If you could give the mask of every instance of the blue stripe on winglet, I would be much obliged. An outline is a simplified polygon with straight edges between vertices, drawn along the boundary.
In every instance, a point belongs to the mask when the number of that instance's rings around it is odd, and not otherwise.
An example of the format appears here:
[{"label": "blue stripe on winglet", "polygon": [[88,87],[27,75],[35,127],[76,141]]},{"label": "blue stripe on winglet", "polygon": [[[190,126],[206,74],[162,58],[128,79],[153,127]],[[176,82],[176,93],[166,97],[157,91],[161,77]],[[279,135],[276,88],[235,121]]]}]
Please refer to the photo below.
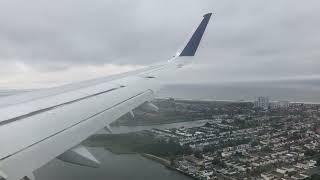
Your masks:
[{"label": "blue stripe on winglet", "polygon": [[204,33],[208,23],[212,14],[213,13],[209,13],[202,16],[204,17],[200,24],[197,28],[187,44],[182,51],[179,56],[194,56],[196,51],[198,47],[202,37]]}]

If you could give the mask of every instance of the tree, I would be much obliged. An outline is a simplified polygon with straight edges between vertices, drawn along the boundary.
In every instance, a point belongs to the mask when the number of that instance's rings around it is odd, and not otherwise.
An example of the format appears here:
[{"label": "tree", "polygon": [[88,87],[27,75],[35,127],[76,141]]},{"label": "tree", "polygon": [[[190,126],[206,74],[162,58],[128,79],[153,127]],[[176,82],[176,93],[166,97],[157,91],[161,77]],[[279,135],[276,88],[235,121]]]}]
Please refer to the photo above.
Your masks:
[{"label": "tree", "polygon": [[201,152],[200,151],[196,151],[194,154],[195,157],[199,159],[203,159],[203,156]]},{"label": "tree", "polygon": [[255,146],[259,145],[259,141],[257,140],[255,140],[251,142],[251,147],[255,147]]},{"label": "tree", "polygon": [[265,146],[260,150],[263,152],[268,153],[272,152],[272,150],[269,146]]},{"label": "tree", "polygon": [[316,174],[312,174],[314,175],[310,175],[312,176],[304,179],[305,180],[319,180],[320,179],[320,175]]},{"label": "tree", "polygon": [[318,158],[316,162],[317,162],[316,165],[316,166],[320,166],[320,158]]},{"label": "tree", "polygon": [[212,160],[212,164],[218,166],[223,167],[223,168],[227,167],[225,163],[225,161],[224,163],[221,159],[215,158],[216,159]]},{"label": "tree", "polygon": [[307,156],[314,156],[317,152],[315,150],[311,150],[309,149],[305,151],[307,152],[303,153]]}]

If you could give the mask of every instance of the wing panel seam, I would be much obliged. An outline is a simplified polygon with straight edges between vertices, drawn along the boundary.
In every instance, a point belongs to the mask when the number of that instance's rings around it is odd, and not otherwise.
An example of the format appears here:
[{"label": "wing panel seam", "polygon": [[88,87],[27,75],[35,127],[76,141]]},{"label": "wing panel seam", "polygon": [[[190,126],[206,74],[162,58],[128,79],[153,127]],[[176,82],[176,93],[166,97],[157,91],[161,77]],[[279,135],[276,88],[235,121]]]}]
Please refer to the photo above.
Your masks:
[{"label": "wing panel seam", "polygon": [[46,108],[45,108],[28,113],[20,116],[5,120],[0,122],[0,126],[16,121],[30,117],[35,115],[49,111],[59,107],[63,106],[77,102],[93,97],[98,95],[110,92],[118,89],[123,87],[120,87],[116,88],[108,89],[108,90],[97,93],[83,97],[70,101],[66,102],[56,105]]},{"label": "wing panel seam", "polygon": [[141,92],[136,95],[122,101],[112,106],[94,114],[89,117],[82,120],[72,125],[57,132],[45,138],[30,145],[25,147],[25,148],[19,150],[14,153],[11,154],[0,159],[0,161],[4,160],[14,155],[39,143],[53,137],[58,134],[63,132],[69,129],[86,121],[89,120],[94,117],[103,113],[105,113],[104,112],[116,107],[117,106],[121,104],[145,93],[151,90],[146,90],[148,91]]}]

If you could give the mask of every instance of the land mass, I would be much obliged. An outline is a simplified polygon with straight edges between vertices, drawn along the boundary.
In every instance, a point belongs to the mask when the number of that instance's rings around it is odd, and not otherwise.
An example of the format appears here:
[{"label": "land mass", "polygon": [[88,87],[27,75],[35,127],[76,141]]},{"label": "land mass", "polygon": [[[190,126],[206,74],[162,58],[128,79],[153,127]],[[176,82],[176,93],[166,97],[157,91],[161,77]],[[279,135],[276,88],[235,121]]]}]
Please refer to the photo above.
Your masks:
[{"label": "land mass", "polygon": [[155,125],[175,123],[182,122],[194,121],[206,119],[212,119],[212,115],[217,115],[223,113],[223,111],[221,111],[221,107],[227,106],[231,106],[231,108],[233,104],[239,104],[242,106],[251,106],[252,103],[244,102],[217,101],[205,101],[183,100],[175,100],[171,98],[169,99],[157,99],[152,102],[159,108],[159,112],[155,113],[151,113],[145,112],[138,108],[133,111],[135,115],[134,120],[128,113],[120,118],[112,123],[111,122],[111,126],[142,126]]},{"label": "land mass", "polygon": [[100,134],[94,135],[84,142],[85,145],[93,147],[103,147],[116,154],[125,154],[140,153],[151,154],[165,159],[170,160],[171,157],[175,157],[188,151],[190,152],[190,148],[181,146],[172,139],[168,139],[159,138],[153,134],[148,131],[137,132],[124,134]]},{"label": "land mass", "polygon": [[152,124],[162,122],[171,123],[177,120],[190,121],[201,119],[209,120],[203,126],[191,127],[179,127],[167,129],[155,129],[125,134],[104,134],[94,135],[84,143],[88,146],[99,146],[118,154],[127,153],[138,153],[148,158],[161,163],[168,167],[198,179],[265,179],[270,177],[274,179],[316,179],[318,171],[316,166],[320,166],[320,104],[312,104],[292,103],[282,107],[275,105],[267,109],[256,107],[251,102],[218,102],[196,101],[175,101],[171,99],[157,101],[161,113],[147,113],[137,109],[137,117],[133,120],[126,117],[117,121],[114,125],[139,125],[139,123]]}]

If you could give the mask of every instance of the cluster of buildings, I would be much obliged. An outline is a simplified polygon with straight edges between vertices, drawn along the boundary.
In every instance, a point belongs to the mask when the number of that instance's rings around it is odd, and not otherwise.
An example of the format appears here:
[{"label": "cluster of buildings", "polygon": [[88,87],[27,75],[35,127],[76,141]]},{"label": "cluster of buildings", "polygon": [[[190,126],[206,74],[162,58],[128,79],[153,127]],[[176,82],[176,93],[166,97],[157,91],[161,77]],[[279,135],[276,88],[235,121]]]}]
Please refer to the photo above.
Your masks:
[{"label": "cluster of buildings", "polygon": [[289,107],[290,103],[289,101],[272,101],[274,102],[269,101],[269,97],[261,97],[263,96],[259,97],[254,101],[254,105],[256,108],[260,108],[265,110],[270,109],[287,108]]},{"label": "cluster of buildings", "polygon": [[[231,179],[284,180],[293,180],[304,179],[312,174],[315,170],[318,163],[320,144],[320,105],[292,104],[288,102],[277,102],[278,106],[271,106],[267,97],[259,97],[253,106],[241,103],[229,104],[214,107],[214,112],[224,112],[219,114],[213,114],[206,124],[200,127],[186,128],[183,127],[163,130],[157,129],[150,130],[152,133],[161,138],[169,138],[174,140],[184,147],[189,147],[192,153],[188,153],[174,158],[173,165],[177,170],[194,177],[198,179]],[[271,107],[273,111],[265,111]]]}]

